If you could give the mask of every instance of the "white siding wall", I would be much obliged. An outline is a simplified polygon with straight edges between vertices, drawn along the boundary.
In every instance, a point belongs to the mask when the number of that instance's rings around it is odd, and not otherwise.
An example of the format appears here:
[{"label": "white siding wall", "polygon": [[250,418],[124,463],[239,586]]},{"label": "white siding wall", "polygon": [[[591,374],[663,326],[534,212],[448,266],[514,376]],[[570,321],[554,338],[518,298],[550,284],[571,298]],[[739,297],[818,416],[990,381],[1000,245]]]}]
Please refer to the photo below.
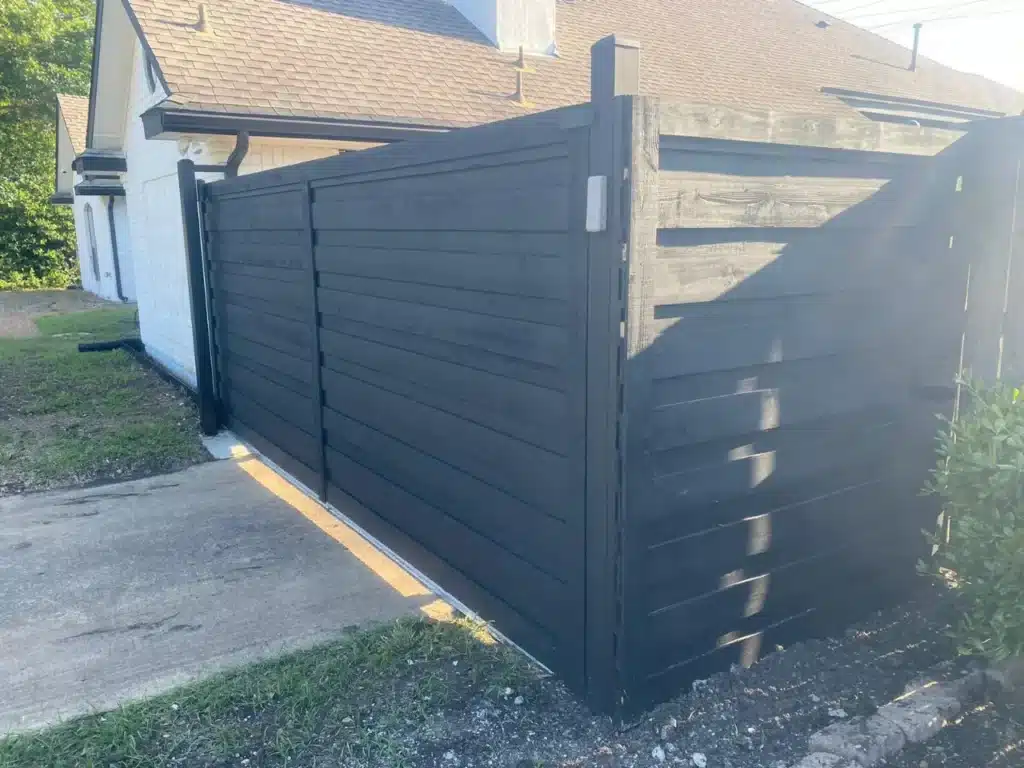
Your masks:
[{"label": "white siding wall", "polygon": [[[76,228],[77,246],[83,289],[108,300],[118,301],[107,209],[107,197],[88,197],[76,196],[72,207]],[[96,235],[97,257],[99,268],[99,280],[95,277],[92,264],[86,212],[86,205],[91,206]],[[119,257],[124,241],[118,231]],[[124,277],[125,266],[122,260],[122,280]],[[118,201],[115,201],[115,222],[116,218]],[[125,293],[127,299],[133,297],[129,294]]]},{"label": "white siding wall", "polygon": [[[141,337],[148,353],[179,378],[194,386],[196,382],[187,269],[177,176],[177,162],[185,155],[198,163],[217,164],[225,162],[233,144],[233,138],[211,137],[188,140],[146,140],[140,114],[161,100],[163,93],[149,94],[142,68],[144,60],[140,44],[136,45],[128,113],[126,117],[124,148],[128,170],[124,180],[130,246],[126,246],[134,264],[134,290],[137,295]],[[338,146],[323,142],[307,143],[254,139],[239,172],[245,174],[337,154]],[[214,182],[220,174],[206,174],[201,177]]]},{"label": "white siding wall", "polygon": [[140,45],[136,43],[123,145],[128,170],[124,178],[130,246],[134,264],[134,281],[138,304],[141,337],[148,353],[182,380],[194,385],[195,377],[187,276],[175,164],[180,158],[176,141],[146,141],[140,117],[162,94],[150,94],[141,68],[144,60]]}]

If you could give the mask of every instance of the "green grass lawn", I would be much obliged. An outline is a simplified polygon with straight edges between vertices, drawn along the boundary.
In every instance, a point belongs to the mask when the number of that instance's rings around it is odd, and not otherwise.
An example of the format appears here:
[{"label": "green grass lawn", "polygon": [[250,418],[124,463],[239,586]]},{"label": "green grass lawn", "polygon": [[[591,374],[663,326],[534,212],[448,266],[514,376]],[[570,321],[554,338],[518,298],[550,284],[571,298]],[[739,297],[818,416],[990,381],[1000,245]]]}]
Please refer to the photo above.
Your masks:
[{"label": "green grass lawn", "polygon": [[484,698],[514,709],[507,689],[528,693],[541,683],[533,669],[515,651],[492,642],[477,628],[465,621],[433,622],[409,618],[372,630],[352,633],[338,642],[269,662],[254,664],[108,713],[86,716],[46,730],[0,739],[0,768],[163,768],[168,766],[275,768],[303,766],[415,766],[425,764],[420,753],[424,724],[465,709],[468,702]]},{"label": "green grass lawn", "polygon": [[109,340],[136,334],[133,307],[120,307],[41,317],[37,320],[40,336],[26,339],[0,339],[0,494],[121,479],[176,470],[205,459],[198,435],[196,413],[190,399],[123,351],[79,353],[76,346],[83,341]]}]

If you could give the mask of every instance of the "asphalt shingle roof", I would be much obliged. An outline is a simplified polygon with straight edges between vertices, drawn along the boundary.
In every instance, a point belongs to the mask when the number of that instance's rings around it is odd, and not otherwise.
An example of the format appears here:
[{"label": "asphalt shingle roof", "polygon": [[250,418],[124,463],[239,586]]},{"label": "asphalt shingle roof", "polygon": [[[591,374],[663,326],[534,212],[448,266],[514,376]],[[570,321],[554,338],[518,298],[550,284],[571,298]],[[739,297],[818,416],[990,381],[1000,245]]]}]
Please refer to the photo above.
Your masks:
[{"label": "asphalt shingle roof", "polygon": [[[273,115],[394,120],[463,125],[511,117],[525,112],[514,100],[516,55],[498,52],[455,8],[440,0],[205,0],[208,32],[197,32],[198,0],[128,0],[170,88],[172,104],[195,110]],[[791,0],[556,0],[557,57],[531,57],[524,90],[533,110],[545,109],[588,100],[590,45],[613,32],[641,45],[641,92],[696,102],[821,114],[842,113],[850,109],[820,89],[832,87],[1012,112],[1024,108],[1024,96],[1008,87],[922,59],[916,72],[908,72],[909,53],[905,48]]]},{"label": "asphalt shingle roof", "polygon": [[76,155],[84,151],[86,146],[89,98],[67,94],[57,94],[58,108],[67,128],[72,146]]}]

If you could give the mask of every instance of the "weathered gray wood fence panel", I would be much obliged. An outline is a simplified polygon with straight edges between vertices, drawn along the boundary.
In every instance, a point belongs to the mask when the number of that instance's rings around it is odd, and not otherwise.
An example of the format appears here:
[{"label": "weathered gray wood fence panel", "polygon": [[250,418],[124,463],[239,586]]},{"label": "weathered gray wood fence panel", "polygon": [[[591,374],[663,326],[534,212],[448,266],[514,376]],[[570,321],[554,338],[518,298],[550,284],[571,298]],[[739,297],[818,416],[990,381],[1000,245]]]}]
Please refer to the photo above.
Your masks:
[{"label": "weathered gray wood fence panel", "polygon": [[956,316],[966,278],[949,242],[955,183],[950,134],[916,131],[901,126],[849,126],[805,118],[698,110],[648,97],[633,99],[625,413],[626,423],[622,686],[639,703],[661,698],[693,679],[735,663],[750,663],[778,643],[834,626],[909,590],[932,509],[917,496],[926,478],[939,411],[951,411],[962,318]]}]

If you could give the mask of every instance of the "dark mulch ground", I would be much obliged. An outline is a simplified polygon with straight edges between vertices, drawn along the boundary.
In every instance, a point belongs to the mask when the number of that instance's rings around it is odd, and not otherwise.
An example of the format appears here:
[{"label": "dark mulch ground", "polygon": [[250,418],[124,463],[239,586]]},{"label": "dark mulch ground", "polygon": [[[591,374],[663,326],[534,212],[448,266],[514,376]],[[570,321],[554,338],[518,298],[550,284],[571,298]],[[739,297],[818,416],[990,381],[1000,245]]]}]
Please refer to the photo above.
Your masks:
[{"label": "dark mulch ground", "polygon": [[958,675],[951,644],[943,633],[949,607],[937,594],[911,607],[881,613],[838,638],[805,642],[777,652],[751,668],[720,675],[697,684],[693,691],[622,727],[588,715],[553,685],[541,691],[541,701],[525,701],[522,707],[496,708],[482,701],[468,707],[463,715],[448,718],[417,734],[423,766],[607,766],[612,767],[701,764],[705,758],[708,768],[783,768],[805,756],[810,734],[838,719],[871,713],[945,661],[948,675]]}]

